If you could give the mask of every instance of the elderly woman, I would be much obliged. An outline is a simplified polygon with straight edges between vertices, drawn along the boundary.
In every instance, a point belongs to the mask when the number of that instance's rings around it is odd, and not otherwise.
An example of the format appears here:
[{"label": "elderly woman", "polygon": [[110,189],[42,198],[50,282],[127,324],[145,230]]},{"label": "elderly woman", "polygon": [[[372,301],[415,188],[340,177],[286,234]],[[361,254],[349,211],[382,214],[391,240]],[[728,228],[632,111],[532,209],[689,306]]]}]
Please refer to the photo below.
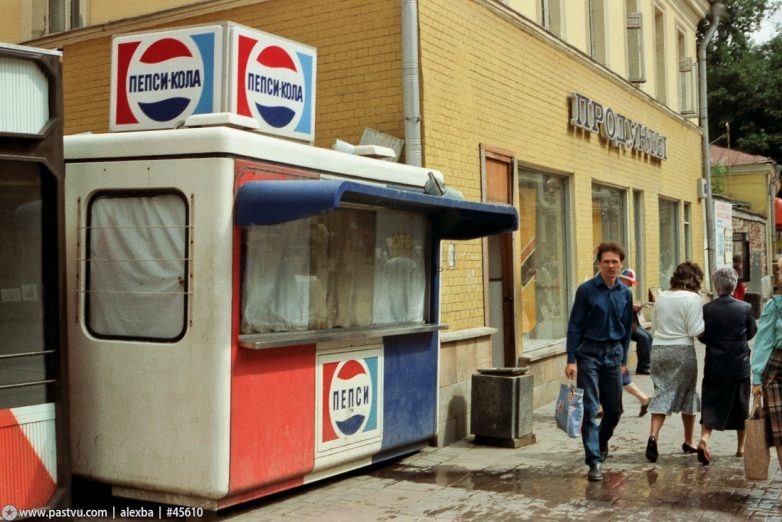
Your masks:
[{"label": "elderly woman", "polygon": [[658,455],[657,443],[660,431],[667,417],[673,413],[681,413],[685,439],[681,449],[686,453],[696,452],[693,442],[696,414],[700,409],[700,401],[697,391],[697,361],[693,339],[704,331],[702,298],[699,293],[703,279],[703,272],[697,264],[689,261],[677,266],[670,280],[670,289],[662,292],[656,299],[653,326],[654,332],[651,353],[651,375],[654,386],[654,394],[648,408],[652,415],[649,437],[645,454],[649,461],[656,462]]},{"label": "elderly woman", "polygon": [[737,430],[737,456],[743,456],[745,434],[744,429],[748,411],[750,392],[750,351],[748,341],[753,338],[757,330],[752,307],[747,303],[732,296],[738,281],[737,273],[730,267],[716,269],[712,276],[715,290],[719,297],[703,307],[705,330],[699,338],[706,346],[704,373],[701,390],[702,396],[701,435],[697,450],[698,460],[704,465],[710,464],[709,440],[712,430]]}]

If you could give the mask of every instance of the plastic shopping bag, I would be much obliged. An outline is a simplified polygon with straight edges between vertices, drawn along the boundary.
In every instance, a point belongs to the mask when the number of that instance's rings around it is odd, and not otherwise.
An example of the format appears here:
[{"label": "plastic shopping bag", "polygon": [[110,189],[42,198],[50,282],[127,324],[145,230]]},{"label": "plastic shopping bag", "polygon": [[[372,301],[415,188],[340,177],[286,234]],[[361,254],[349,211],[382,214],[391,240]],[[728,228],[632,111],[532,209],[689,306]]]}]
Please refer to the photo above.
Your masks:
[{"label": "plastic shopping bag", "polygon": [[559,395],[555,409],[555,418],[557,427],[565,432],[569,437],[574,438],[580,435],[583,418],[583,390],[572,385],[561,384]]},{"label": "plastic shopping bag", "polygon": [[753,402],[753,407],[750,416],[745,422],[745,429],[746,435],[744,453],[744,459],[745,477],[749,480],[767,480],[770,460],[768,439],[767,432],[767,419],[764,408],[756,396]]}]

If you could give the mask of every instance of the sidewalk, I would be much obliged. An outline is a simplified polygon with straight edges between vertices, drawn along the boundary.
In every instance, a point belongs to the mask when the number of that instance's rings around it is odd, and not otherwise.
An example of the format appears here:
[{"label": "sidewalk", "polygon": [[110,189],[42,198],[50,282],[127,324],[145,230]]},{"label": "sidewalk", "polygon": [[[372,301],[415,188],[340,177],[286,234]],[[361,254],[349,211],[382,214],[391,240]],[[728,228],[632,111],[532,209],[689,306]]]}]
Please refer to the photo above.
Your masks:
[{"label": "sidewalk", "polygon": [[[714,432],[711,441],[712,465],[703,467],[695,456],[682,453],[683,432],[680,415],[670,417],[661,431],[659,445],[660,456],[656,464],[649,463],[644,455],[649,428],[650,414],[640,419],[638,401],[625,393],[625,413],[609,446],[610,455],[603,467],[603,482],[587,482],[581,439],[569,439],[553,425],[553,402],[534,411],[535,444],[520,449],[506,449],[474,445],[468,440],[443,448],[429,448],[394,463],[363,470],[222,512],[217,518],[237,522],[285,519],[329,521],[360,520],[588,520],[677,521],[782,520],[782,504],[777,503],[782,476],[773,453],[769,481],[749,482],[744,479],[742,458],[735,457],[736,441],[735,432]],[[633,381],[647,393],[652,391],[651,378],[633,375]],[[703,349],[700,345],[698,358],[702,367]]]},{"label": "sidewalk", "polygon": [[[782,521],[782,504],[777,503],[782,477],[776,457],[772,452],[769,481],[751,482],[744,480],[743,461],[737,457],[735,432],[713,432],[711,442],[712,465],[703,467],[695,456],[682,453],[683,431],[680,415],[669,417],[660,434],[659,446],[660,456],[656,464],[649,463],[644,456],[651,415],[638,418],[639,404],[634,397],[624,394],[625,413],[609,446],[610,454],[603,467],[603,482],[588,482],[581,439],[570,439],[554,426],[554,402],[533,411],[536,443],[516,450],[476,445],[468,440],[442,448],[430,447],[397,461],[371,467],[221,511],[210,519],[238,522],[292,520],[325,522],[330,521],[430,520],[445,521],[585,520],[650,521],[719,521],[752,520]],[[648,394],[653,390],[650,376],[632,376],[635,383]],[[702,368],[704,346],[698,346],[699,363]],[[112,499],[115,506],[129,503],[125,499]]]}]

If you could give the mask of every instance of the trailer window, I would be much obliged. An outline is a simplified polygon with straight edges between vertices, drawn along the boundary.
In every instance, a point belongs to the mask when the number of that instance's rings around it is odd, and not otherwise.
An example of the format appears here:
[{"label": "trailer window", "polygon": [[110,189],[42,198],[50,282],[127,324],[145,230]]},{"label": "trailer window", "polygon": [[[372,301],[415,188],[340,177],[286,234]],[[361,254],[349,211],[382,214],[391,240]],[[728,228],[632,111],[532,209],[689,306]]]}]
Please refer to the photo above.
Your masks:
[{"label": "trailer window", "polygon": [[188,236],[186,199],[179,194],[146,194],[120,195],[112,193],[100,195],[92,199],[88,212],[86,272],[86,321],[91,334],[101,337],[174,341],[184,334],[186,322],[187,286],[187,254]]},{"label": "trailer window", "polygon": [[243,227],[242,334],[312,330],[408,323],[423,323],[426,319],[428,287],[427,264],[426,217],[419,214],[388,210],[340,209],[312,217],[273,225]]}]

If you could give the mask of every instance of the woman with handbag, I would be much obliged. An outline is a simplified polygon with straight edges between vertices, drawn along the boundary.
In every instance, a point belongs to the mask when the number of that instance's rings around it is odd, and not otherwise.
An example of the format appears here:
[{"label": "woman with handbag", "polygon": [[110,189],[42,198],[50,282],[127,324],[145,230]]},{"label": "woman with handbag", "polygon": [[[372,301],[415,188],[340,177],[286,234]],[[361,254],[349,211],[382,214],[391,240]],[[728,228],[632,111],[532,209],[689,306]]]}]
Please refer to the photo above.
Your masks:
[{"label": "woman with handbag", "polygon": [[770,424],[770,442],[775,446],[779,462],[782,468],[782,294],[782,271],[777,276],[776,294],[765,304],[763,312],[758,322],[758,329],[751,355],[751,365],[752,393],[757,396],[763,396],[766,409],[767,420]]},{"label": "woman with handbag", "polygon": [[733,268],[727,266],[717,269],[712,275],[715,291],[719,297],[703,306],[705,329],[699,339],[706,347],[701,393],[702,397],[701,436],[697,449],[698,460],[704,465],[710,465],[709,441],[712,430],[737,430],[737,456],[744,456],[745,422],[749,408],[750,386],[750,351],[748,341],[754,337],[757,329],[752,306],[731,296],[738,282],[738,275]]}]

